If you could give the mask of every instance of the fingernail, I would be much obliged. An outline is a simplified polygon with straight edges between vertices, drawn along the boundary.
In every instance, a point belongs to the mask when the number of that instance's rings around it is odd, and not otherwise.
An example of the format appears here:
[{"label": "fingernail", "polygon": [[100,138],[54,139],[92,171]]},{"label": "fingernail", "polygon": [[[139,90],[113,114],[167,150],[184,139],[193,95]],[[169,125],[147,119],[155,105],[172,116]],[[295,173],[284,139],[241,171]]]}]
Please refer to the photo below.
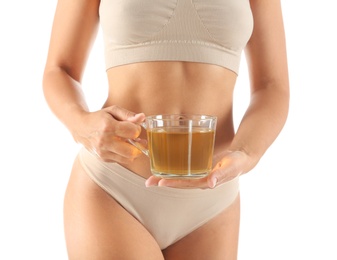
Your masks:
[{"label": "fingernail", "polygon": [[136,117],[138,115],[136,114],[133,115],[128,117],[128,119],[132,119]]},{"label": "fingernail", "polygon": [[216,179],[215,177],[211,179],[211,188],[214,188],[216,185],[218,181],[217,178]]},{"label": "fingernail", "polygon": [[145,185],[147,187],[149,187],[158,186],[154,183],[149,182],[151,181],[146,180]]},{"label": "fingernail", "polygon": [[132,117],[137,117],[142,116],[145,114],[143,113],[139,113],[137,114],[136,114]]}]

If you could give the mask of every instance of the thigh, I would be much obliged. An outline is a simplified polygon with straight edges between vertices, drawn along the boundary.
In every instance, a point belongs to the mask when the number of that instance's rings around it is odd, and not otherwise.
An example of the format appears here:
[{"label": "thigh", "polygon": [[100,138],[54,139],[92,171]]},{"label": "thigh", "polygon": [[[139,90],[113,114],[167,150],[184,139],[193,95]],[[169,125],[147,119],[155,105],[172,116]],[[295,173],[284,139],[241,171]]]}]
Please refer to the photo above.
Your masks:
[{"label": "thigh", "polygon": [[161,251],[155,240],[143,226],[111,197],[89,178],[82,168],[77,158],[74,164],[65,195],[64,208],[64,219],[66,243],[69,257],[70,260],[75,260],[98,259],[102,260],[107,259],[122,259],[129,260],[136,259],[163,259]]},{"label": "thigh", "polygon": [[169,247],[163,251],[166,260],[172,260],[196,259],[204,260],[202,259],[223,260],[237,260],[237,258],[240,218],[240,197],[238,196],[232,205],[220,214],[204,225]]}]

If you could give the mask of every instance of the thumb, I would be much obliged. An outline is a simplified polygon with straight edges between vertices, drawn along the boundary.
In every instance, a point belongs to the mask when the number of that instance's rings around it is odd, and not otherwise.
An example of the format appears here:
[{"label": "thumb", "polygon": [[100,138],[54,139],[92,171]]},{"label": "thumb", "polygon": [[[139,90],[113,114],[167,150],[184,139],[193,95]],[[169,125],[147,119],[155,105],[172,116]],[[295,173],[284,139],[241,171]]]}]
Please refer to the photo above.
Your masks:
[{"label": "thumb", "polygon": [[134,116],[129,116],[127,119],[127,121],[134,123],[141,123],[145,120],[145,116],[146,117],[144,113],[140,113],[136,114],[132,115]]},{"label": "thumb", "polygon": [[145,119],[145,115],[146,114],[142,113],[137,114],[126,109],[122,108],[118,106],[112,106],[107,108],[107,112],[111,114],[116,120],[121,121],[127,121],[125,120],[135,123],[141,122]]}]

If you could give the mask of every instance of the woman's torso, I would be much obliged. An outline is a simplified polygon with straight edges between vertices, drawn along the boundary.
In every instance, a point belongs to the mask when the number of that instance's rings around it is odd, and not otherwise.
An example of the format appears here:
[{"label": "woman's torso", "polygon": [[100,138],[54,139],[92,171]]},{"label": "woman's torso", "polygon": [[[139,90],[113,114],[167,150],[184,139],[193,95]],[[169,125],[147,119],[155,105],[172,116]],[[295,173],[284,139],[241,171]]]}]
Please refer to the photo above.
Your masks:
[{"label": "woman's torso", "polygon": [[[105,106],[116,105],[137,113],[143,112],[147,115],[172,113],[205,114],[218,116],[215,149],[215,155],[228,146],[234,135],[232,116],[232,96],[242,51],[250,37],[253,27],[253,19],[249,0],[183,0],[140,1],[128,0],[123,1],[101,0],[99,12],[104,38],[106,67],[109,81],[109,94]],[[148,158],[141,156],[132,164],[124,166],[146,178],[150,175]],[[141,137],[145,138],[145,132]]]},{"label": "woman's torso", "polygon": [[[236,74],[229,70],[216,65],[188,62],[174,62],[146,62],[116,67],[108,70],[107,73],[109,85],[109,93],[104,107],[115,105],[122,107],[136,113],[142,112],[146,115],[175,113],[196,114],[205,114],[217,116],[218,119],[217,126],[215,146],[215,157],[229,145],[234,135],[234,130],[232,116],[232,103],[233,91],[236,79]],[[151,175],[149,168],[149,159],[143,154],[131,164],[123,166],[140,175],[146,178]],[[145,130],[140,138],[146,138]]]}]

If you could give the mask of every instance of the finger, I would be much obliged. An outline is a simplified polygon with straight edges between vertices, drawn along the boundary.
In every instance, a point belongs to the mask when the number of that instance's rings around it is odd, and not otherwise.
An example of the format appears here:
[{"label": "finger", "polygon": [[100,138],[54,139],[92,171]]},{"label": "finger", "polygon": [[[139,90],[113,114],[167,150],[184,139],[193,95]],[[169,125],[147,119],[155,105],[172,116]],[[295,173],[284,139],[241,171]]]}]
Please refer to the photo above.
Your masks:
[{"label": "finger", "polygon": [[119,157],[123,157],[130,161],[132,161],[136,158],[140,156],[142,154],[140,150],[126,142],[124,138],[117,137],[113,135],[109,134],[111,135],[105,136],[99,143],[95,143],[97,144],[91,147],[94,153],[105,161],[109,161],[114,160],[115,155],[118,155]]},{"label": "finger", "polygon": [[106,151],[99,157],[102,161],[106,162],[110,162],[122,164],[129,164],[133,162],[135,158],[128,158],[115,153],[110,152]]},{"label": "finger", "polygon": [[164,179],[164,178],[159,181],[158,186],[163,186],[177,188],[197,188],[204,189],[209,188],[207,181],[207,178],[189,179],[173,179],[175,178],[169,179]]},{"label": "finger", "polygon": [[107,156],[111,155],[112,154],[116,154],[122,157],[133,160],[142,154],[142,153],[139,149],[125,141],[124,139],[118,138],[115,137],[113,141],[114,142],[106,143],[104,150],[108,152]]},{"label": "finger", "polygon": [[209,178],[208,182],[210,186],[210,187],[214,187],[217,185],[230,181],[238,176],[242,173],[242,171],[239,158],[233,153],[228,156],[224,158],[219,162],[216,165],[213,169],[209,176]]},{"label": "finger", "polygon": [[134,139],[138,137],[141,133],[142,130],[140,126],[136,124],[132,123],[128,121],[120,121],[115,124],[114,134],[120,137],[128,139]]},{"label": "finger", "polygon": [[141,123],[145,120],[146,117],[144,113],[139,113],[137,114],[136,114],[132,116],[127,118],[127,120],[131,122],[140,124]]},{"label": "finger", "polygon": [[146,187],[157,186],[158,186],[158,184],[161,179],[160,177],[155,176],[151,176],[146,180],[145,185]]},{"label": "finger", "polygon": [[167,187],[176,188],[186,188],[184,189],[191,188],[197,188],[204,189],[209,188],[208,181],[207,183],[207,178],[189,179],[180,179],[176,178],[168,179],[152,176],[146,181],[146,187],[153,186]]}]

